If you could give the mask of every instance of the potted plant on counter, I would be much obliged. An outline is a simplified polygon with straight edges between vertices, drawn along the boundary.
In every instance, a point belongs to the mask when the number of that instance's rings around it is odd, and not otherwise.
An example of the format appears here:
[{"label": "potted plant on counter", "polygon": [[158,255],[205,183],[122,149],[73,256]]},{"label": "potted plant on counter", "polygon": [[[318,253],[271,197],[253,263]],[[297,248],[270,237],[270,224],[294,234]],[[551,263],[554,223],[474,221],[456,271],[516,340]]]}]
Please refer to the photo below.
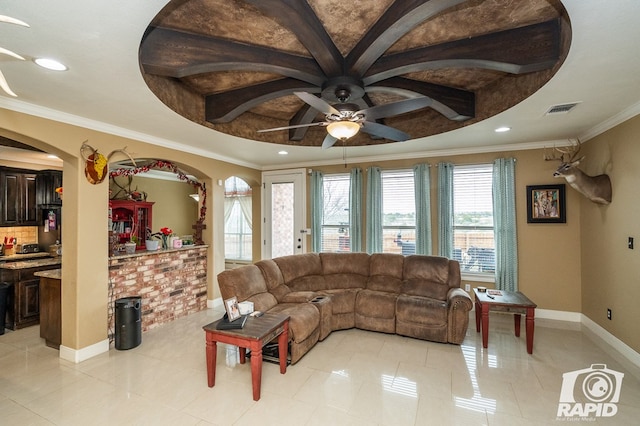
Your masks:
[{"label": "potted plant on counter", "polygon": [[169,248],[168,245],[168,238],[174,233],[171,229],[167,227],[162,227],[159,232],[155,233],[151,233],[151,229],[147,229],[147,234],[148,236],[146,242],[147,250],[157,250],[159,241],[162,241],[162,248],[165,249]]}]

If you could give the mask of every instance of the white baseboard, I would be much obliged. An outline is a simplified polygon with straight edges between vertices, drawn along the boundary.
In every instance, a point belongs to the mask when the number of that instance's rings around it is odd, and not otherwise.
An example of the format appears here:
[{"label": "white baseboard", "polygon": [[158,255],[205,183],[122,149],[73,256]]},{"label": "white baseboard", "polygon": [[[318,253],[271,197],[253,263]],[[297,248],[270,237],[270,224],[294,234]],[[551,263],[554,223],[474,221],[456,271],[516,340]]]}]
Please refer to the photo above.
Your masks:
[{"label": "white baseboard", "polygon": [[580,323],[583,315],[581,313],[565,311],[550,310],[544,309],[535,309],[535,315],[536,319],[548,319],[553,320],[573,322]]},{"label": "white baseboard", "polygon": [[60,346],[59,357],[65,360],[75,363],[79,363],[93,357],[98,355],[109,351],[109,340],[107,339],[92,345],[86,347],[81,349],[74,349],[61,345]]},{"label": "white baseboard", "polygon": [[618,352],[635,366],[640,368],[640,354],[595,322],[581,313],[582,318],[581,323],[594,334]]}]

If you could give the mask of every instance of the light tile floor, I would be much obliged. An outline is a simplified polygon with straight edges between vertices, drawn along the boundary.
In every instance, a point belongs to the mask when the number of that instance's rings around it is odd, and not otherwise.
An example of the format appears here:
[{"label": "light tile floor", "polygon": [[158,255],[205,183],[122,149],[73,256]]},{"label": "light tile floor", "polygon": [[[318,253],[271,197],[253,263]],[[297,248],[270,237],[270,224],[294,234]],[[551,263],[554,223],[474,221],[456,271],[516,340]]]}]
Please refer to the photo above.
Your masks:
[{"label": "light tile floor", "polygon": [[[259,402],[252,401],[250,365],[239,365],[237,349],[219,344],[216,386],[208,389],[206,378],[204,325],[220,317],[222,312],[216,309],[198,313],[145,333],[141,346],[125,351],[112,350],[77,365],[60,359],[56,350],[46,347],[39,337],[39,326],[0,335],[0,425],[7,425],[433,425],[518,425],[563,424],[573,421],[622,425],[638,424],[640,417],[640,370],[627,362],[598,338],[578,325],[554,321],[537,320],[533,356],[526,353],[524,331],[519,339],[513,335],[512,316],[491,313],[489,347],[484,351],[472,317],[466,339],[461,346],[432,343],[404,337],[352,329],[333,333],[281,376],[277,364],[264,363],[261,395]],[[590,415],[587,419],[556,417],[564,373],[590,368],[592,364],[606,364],[607,368],[624,373],[616,416],[610,417]],[[613,382],[589,380],[583,373],[574,392],[577,398],[583,394],[579,383],[592,383],[616,386]]]}]

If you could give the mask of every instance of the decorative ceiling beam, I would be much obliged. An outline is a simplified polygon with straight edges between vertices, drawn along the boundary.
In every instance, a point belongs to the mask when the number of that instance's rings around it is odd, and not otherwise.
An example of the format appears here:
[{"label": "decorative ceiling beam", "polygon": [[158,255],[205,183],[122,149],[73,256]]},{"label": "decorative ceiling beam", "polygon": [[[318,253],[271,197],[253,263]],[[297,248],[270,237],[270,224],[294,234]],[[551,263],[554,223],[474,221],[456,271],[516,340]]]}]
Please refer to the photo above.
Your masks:
[{"label": "decorative ceiling beam", "polygon": [[[294,126],[312,123],[318,115],[320,113],[305,102],[302,107],[298,110],[294,116],[289,122],[289,126]],[[309,127],[298,127],[289,129],[289,141],[298,141],[302,140],[308,131]]]},{"label": "decorative ceiling beam", "polygon": [[320,93],[320,88],[310,85],[298,80],[286,78],[255,85],[211,95],[205,96],[205,117],[208,122],[216,124],[229,122],[236,118],[241,114],[259,105],[264,102],[284,96],[291,95],[297,91],[303,91],[311,93]]},{"label": "decorative ceiling beam", "polygon": [[169,77],[180,78],[203,73],[235,70],[274,73],[320,86],[324,80],[321,70],[313,59],[291,54],[277,50],[208,36],[189,33],[173,29],[156,27],[147,33],[140,47],[140,61],[146,73]]},{"label": "decorative ceiling beam", "polygon": [[273,19],[281,25],[291,30],[310,53],[328,78],[343,75],[344,58],[316,14],[307,1],[295,0],[245,0],[245,2],[251,4],[258,9],[265,15]]},{"label": "decorative ceiling beam", "polygon": [[346,57],[346,67],[348,75],[363,76],[375,61],[379,58],[394,44],[402,37],[414,28],[433,16],[467,0],[408,0],[404,1],[395,1],[375,23]]},{"label": "decorative ceiling beam", "polygon": [[561,32],[559,20],[555,19],[546,22],[454,41],[383,56],[372,65],[363,80],[366,85],[400,75],[432,69],[451,68],[476,68],[489,69],[514,74],[520,74],[538,71],[553,67],[559,59],[560,55]]},{"label": "decorative ceiling beam", "polygon": [[435,102],[430,106],[452,120],[461,121],[471,118],[475,116],[475,94],[472,92],[430,83],[399,77],[396,77],[381,81],[365,89],[367,93],[381,92],[392,93],[405,97],[414,97],[418,95],[425,96],[432,98]]}]

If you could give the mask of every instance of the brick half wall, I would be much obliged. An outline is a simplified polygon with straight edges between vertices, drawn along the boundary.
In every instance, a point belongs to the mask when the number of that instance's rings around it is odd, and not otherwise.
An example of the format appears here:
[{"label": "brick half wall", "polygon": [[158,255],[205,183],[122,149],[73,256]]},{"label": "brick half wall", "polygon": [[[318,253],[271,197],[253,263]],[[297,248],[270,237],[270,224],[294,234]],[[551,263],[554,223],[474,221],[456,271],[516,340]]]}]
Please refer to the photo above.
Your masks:
[{"label": "brick half wall", "polygon": [[126,297],[141,297],[142,331],[144,332],[184,316],[206,309],[207,305],[207,246],[199,246],[192,248],[187,248],[154,252],[145,252],[133,255],[113,257],[109,259],[109,304],[108,308],[109,340],[113,341],[114,327],[114,300]]}]

